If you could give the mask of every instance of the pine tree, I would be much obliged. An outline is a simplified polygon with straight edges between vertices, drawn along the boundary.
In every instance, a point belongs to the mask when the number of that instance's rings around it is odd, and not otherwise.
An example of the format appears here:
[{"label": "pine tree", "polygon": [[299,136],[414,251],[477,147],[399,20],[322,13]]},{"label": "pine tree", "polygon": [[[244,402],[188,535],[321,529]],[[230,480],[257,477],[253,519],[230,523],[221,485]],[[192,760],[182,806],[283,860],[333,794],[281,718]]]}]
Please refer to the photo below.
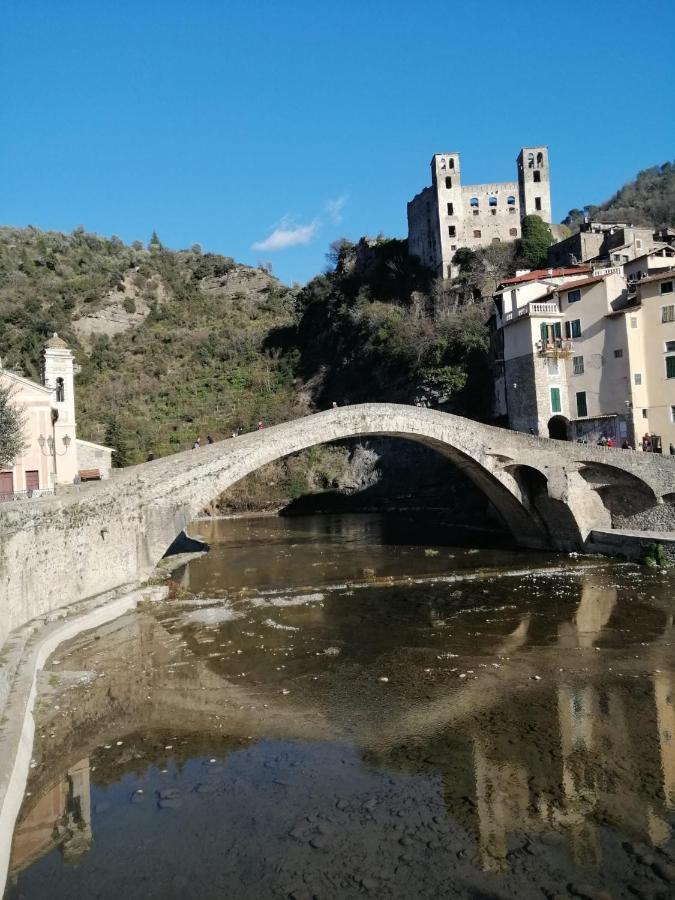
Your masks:
[{"label": "pine tree", "polygon": [[113,415],[109,417],[106,423],[105,444],[113,449],[112,456],[112,461],[113,467],[118,468],[125,467],[131,463],[131,454],[126,435],[118,417]]}]

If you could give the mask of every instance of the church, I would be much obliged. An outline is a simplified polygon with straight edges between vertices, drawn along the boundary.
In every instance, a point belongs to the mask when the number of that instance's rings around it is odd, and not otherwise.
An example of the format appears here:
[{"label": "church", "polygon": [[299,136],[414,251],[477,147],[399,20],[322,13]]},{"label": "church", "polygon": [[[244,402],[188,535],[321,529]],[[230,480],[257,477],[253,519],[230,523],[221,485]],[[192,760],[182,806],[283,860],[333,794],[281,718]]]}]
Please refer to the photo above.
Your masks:
[{"label": "church", "polygon": [[42,369],[42,383],[37,383],[0,365],[0,384],[11,389],[11,402],[21,409],[24,419],[24,447],[11,468],[0,471],[0,501],[52,494],[59,485],[72,485],[84,480],[95,480],[108,477],[110,473],[112,448],[82,440],[76,435],[75,390],[74,382],[75,364],[73,353],[55,332],[45,345]]}]

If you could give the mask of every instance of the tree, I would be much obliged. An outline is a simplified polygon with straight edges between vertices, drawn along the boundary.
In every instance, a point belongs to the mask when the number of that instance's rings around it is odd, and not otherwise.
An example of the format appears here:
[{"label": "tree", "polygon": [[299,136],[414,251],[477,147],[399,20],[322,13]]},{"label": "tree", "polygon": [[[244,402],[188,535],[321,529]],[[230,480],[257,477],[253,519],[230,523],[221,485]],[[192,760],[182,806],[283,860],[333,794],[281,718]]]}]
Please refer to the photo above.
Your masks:
[{"label": "tree", "polygon": [[162,245],[160,240],[155,229],[153,231],[148,244],[148,250],[158,250],[162,249]]},{"label": "tree", "polygon": [[532,268],[541,268],[546,265],[548,249],[553,240],[550,229],[540,216],[534,215],[527,215],[522,222],[522,228],[521,251],[528,265]]},{"label": "tree", "polygon": [[13,386],[0,384],[0,468],[11,467],[17,457],[25,447],[24,433],[25,421],[25,415],[23,409],[12,402]]},{"label": "tree", "polygon": [[131,453],[129,448],[126,434],[122,427],[118,417],[113,415],[109,417],[106,423],[105,440],[105,444],[113,449],[112,456],[112,461],[113,467],[118,468],[125,467],[131,463]]}]

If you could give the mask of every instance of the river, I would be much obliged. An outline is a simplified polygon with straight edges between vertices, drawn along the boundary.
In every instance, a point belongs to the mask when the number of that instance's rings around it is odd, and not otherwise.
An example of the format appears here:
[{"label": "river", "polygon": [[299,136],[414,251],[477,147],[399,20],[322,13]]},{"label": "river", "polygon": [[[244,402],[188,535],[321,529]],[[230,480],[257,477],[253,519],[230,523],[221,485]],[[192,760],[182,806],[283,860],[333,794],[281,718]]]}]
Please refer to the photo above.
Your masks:
[{"label": "river", "polygon": [[60,646],[40,675],[31,776],[15,833],[6,899],[143,898],[439,898],[666,898],[675,895],[675,721],[674,576],[606,559],[521,553],[478,532],[461,535],[430,517],[369,515],[258,518],[196,523],[192,530],[211,543],[211,552],[174,572],[171,599],[150,604]]}]

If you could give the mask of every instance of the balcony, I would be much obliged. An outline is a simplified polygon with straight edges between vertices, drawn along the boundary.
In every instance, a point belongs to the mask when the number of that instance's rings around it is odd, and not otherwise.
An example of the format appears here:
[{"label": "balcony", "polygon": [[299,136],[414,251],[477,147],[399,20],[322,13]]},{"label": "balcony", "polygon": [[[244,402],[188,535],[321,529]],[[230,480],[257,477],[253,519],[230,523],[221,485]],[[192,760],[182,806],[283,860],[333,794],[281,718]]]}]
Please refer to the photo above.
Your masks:
[{"label": "balcony", "polygon": [[570,358],[573,354],[573,343],[571,339],[554,337],[545,341],[541,340],[537,341],[535,345],[538,356],[544,358]]},{"label": "balcony", "polygon": [[506,312],[503,317],[503,324],[506,325],[523,318],[528,317],[536,317],[543,316],[547,317],[556,316],[562,316],[556,302],[540,302],[532,301],[513,311]]}]

